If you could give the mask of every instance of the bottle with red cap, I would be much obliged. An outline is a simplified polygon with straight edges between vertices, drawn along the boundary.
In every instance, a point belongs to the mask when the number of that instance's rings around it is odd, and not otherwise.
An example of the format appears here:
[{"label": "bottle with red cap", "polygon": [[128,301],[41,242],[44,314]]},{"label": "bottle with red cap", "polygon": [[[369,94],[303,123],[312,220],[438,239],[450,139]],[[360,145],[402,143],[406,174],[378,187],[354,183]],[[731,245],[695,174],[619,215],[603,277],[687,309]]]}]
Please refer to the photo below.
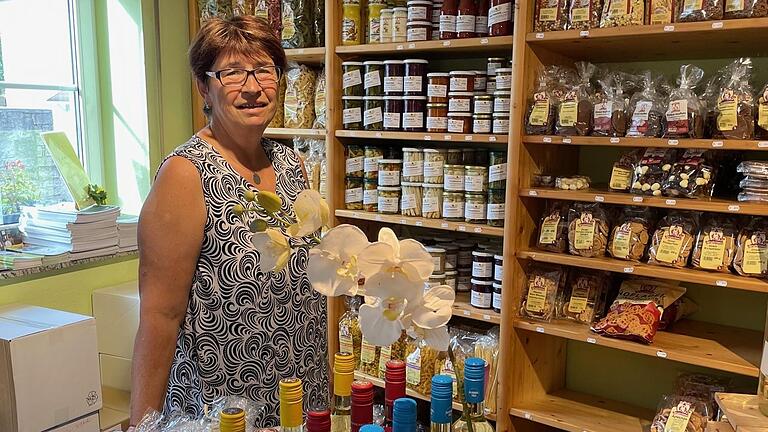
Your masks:
[{"label": "bottle with red cap", "polygon": [[362,426],[373,423],[373,406],[374,388],[372,383],[368,381],[353,381],[351,389],[351,432],[358,432]]},{"label": "bottle with red cap", "polygon": [[329,409],[325,409],[323,410],[316,410],[308,411],[305,427],[306,432],[331,432],[331,414]]},{"label": "bottle with red cap", "polygon": [[405,397],[406,393],[406,367],[405,362],[398,360],[391,360],[386,363],[385,386],[385,432],[391,432],[393,419],[393,408],[395,400]]}]

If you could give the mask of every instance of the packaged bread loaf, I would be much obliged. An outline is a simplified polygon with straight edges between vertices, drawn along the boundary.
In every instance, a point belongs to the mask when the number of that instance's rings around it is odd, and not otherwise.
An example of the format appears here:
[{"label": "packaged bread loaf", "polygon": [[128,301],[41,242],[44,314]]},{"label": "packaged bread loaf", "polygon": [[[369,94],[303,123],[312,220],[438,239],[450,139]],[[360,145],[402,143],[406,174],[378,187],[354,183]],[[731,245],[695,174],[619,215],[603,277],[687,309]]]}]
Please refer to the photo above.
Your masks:
[{"label": "packaged bread loaf", "polygon": [[676,149],[648,148],[644,152],[642,157],[634,169],[634,173],[630,192],[634,194],[641,194],[657,196],[662,196],[662,186],[668,178],[673,164],[676,159],[677,153]]},{"label": "packaged bread loaf", "polygon": [[535,7],[534,31],[539,32],[566,30],[568,22],[568,0],[535,0]]},{"label": "packaged bread loaf", "polygon": [[648,263],[658,265],[680,268],[686,267],[693,248],[695,235],[698,231],[698,217],[696,213],[670,212],[659,223],[651,240]]},{"label": "packaged bread loaf", "polygon": [[665,114],[666,128],[665,138],[703,138],[706,111],[704,105],[694,90],[704,76],[703,70],[693,65],[682,65],[680,70],[679,86],[670,92],[668,107]]},{"label": "packaged bread loaf", "polygon": [[658,91],[659,78],[654,76],[651,71],[645,71],[640,76],[641,91],[635,93],[631,98],[628,106],[627,113],[629,123],[626,136],[631,137],[661,137],[664,132],[665,123],[664,120],[664,113],[666,109],[664,98]]},{"label": "packaged bread loaf", "polygon": [[565,201],[548,201],[547,206],[541,218],[539,225],[539,231],[537,241],[537,248],[543,250],[554,252],[565,253],[568,242],[568,214],[570,203]]},{"label": "packaged bread loaf", "polygon": [[588,62],[576,62],[576,69],[578,78],[565,93],[559,103],[557,119],[555,125],[555,133],[562,136],[585,136],[590,134],[592,130],[594,102],[593,103],[594,93],[590,81],[592,77],[597,70],[596,66]]},{"label": "packaged bread loaf", "polygon": [[527,318],[543,321],[550,321],[554,314],[558,292],[564,282],[565,276],[565,272],[563,268],[559,266],[534,263],[528,268],[526,281],[520,307],[520,317]]},{"label": "packaged bread loaf", "polygon": [[671,168],[668,176],[662,185],[662,191],[664,195],[675,197],[684,197],[691,198],[710,197],[713,191],[716,175],[714,159],[715,154],[711,151],[700,149],[687,149],[676,163]]},{"label": "packaged bread loaf", "polygon": [[566,283],[558,298],[556,318],[575,321],[584,324],[591,324],[595,318],[604,306],[605,294],[609,287],[610,277],[608,272],[577,269],[571,269]]},{"label": "packaged bread loaf", "polygon": [[726,273],[729,273],[736,251],[736,239],[738,232],[735,221],[731,218],[726,216],[713,214],[704,216],[702,224],[697,237],[692,259],[692,266],[696,268]]},{"label": "packaged bread loaf", "polygon": [[697,399],[686,396],[673,395],[675,396],[664,396],[651,426],[650,432],[669,432],[673,431],[686,432],[706,432],[709,416],[707,405],[703,402]]},{"label": "packaged bread loaf", "polygon": [[578,255],[586,257],[597,257],[604,256],[607,244],[610,226],[606,209],[600,203],[576,203],[569,211],[568,240],[569,248],[569,252],[574,255]]},{"label": "packaged bread loaf", "polygon": [[737,249],[733,264],[734,269],[742,276],[759,277],[765,278],[768,274],[768,220],[763,217],[754,217],[745,228],[740,231],[737,240]]},{"label": "packaged bread loaf", "polygon": [[610,236],[607,250],[610,256],[619,259],[638,262],[643,258],[651,236],[653,227],[652,223],[653,217],[653,213],[651,209],[647,207],[625,207],[614,225]]},{"label": "packaged bread loaf", "polygon": [[555,85],[559,67],[548,67],[540,70],[537,79],[537,87],[528,103],[528,107],[525,126],[527,135],[542,135],[553,134],[558,102],[554,96],[552,86]]},{"label": "packaged bread loaf", "polygon": [[755,105],[754,92],[750,82],[752,67],[751,59],[741,58],[730,64],[726,69],[725,79],[717,100],[716,111],[716,127],[712,137],[716,138],[749,140],[754,138],[755,123]]}]

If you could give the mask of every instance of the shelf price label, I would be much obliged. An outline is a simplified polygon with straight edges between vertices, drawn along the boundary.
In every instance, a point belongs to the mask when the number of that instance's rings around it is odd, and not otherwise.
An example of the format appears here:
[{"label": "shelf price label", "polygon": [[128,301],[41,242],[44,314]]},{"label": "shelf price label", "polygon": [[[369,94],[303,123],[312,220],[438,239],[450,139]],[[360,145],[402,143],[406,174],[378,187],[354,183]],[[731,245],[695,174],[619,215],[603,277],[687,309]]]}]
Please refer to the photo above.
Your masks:
[{"label": "shelf price label", "polygon": [[669,206],[676,206],[676,200],[672,199],[667,199],[665,202],[666,205]]},{"label": "shelf price label", "polygon": [[430,135],[424,135],[423,139],[426,141],[430,141],[432,140],[432,136]]},{"label": "shelf price label", "polygon": [[376,132],[375,134],[376,138],[381,138],[383,136],[381,132]]},{"label": "shelf price label", "polygon": [[449,224],[446,222],[442,222],[441,224],[441,228],[449,228]]},{"label": "shelf price label", "polygon": [[416,48],[416,44],[414,43],[410,43],[409,45],[408,43],[408,48],[411,49],[412,49]]},{"label": "shelf price label", "polygon": [[492,320],[491,319],[490,315],[484,314],[483,317],[484,320],[488,321]]},{"label": "shelf price label", "polygon": [[677,146],[679,143],[679,141],[675,139],[671,139],[667,141],[667,142],[669,146]]},{"label": "shelf price label", "polygon": [[407,224],[407,220],[405,219],[400,219],[399,221],[399,225],[400,224],[404,225]]},{"label": "shelf price label", "polygon": [[451,141],[452,139],[452,135],[444,135],[443,139],[446,141]]},{"label": "shelf price label", "polygon": [[589,37],[590,33],[588,30],[582,30],[579,34],[580,37],[584,38]]},{"label": "shelf price label", "polygon": [[600,195],[595,195],[594,200],[601,203],[605,201],[605,200],[604,196]]},{"label": "shelf price label", "polygon": [[472,312],[468,310],[464,310],[463,313],[466,316],[471,316]]},{"label": "shelf price label", "polygon": [[451,45],[451,41],[449,40],[445,40],[447,41],[443,41],[442,45],[447,47]]},{"label": "shelf price label", "polygon": [[712,29],[721,29],[724,27],[724,23],[721,21],[717,21],[719,22],[713,22],[712,25]]},{"label": "shelf price label", "polygon": [[620,142],[620,138],[616,137],[612,137],[611,139],[610,137],[610,143],[615,144],[621,143]]},{"label": "shelf price label", "polygon": [[722,287],[726,287],[728,286],[728,282],[725,280],[717,280],[716,283],[717,286]]},{"label": "shelf price label", "polygon": [[376,215],[375,220],[377,221],[381,221],[383,220],[381,215]]},{"label": "shelf price label", "polygon": [[675,26],[673,25],[668,25],[664,26],[664,31],[667,32],[674,32],[675,30]]},{"label": "shelf price label", "polygon": [[597,340],[595,338],[591,337],[587,337],[586,342],[592,344],[596,344],[597,342]]},{"label": "shelf price label", "polygon": [[480,44],[483,45],[488,44],[489,42],[488,38],[483,38],[480,40]]},{"label": "shelf price label", "polygon": [[632,200],[633,202],[638,203],[642,203],[644,201],[644,197],[640,196],[634,196]]},{"label": "shelf price label", "polygon": [[299,54],[300,55],[305,53],[305,50],[302,48],[297,50],[297,54]]},{"label": "shelf price label", "polygon": [[460,224],[462,225],[458,225],[457,230],[460,231],[465,232],[466,230],[466,225]]},{"label": "shelf price label", "polygon": [[634,267],[632,266],[628,267],[625,267],[623,270],[624,273],[634,273]]},{"label": "shelf price label", "polygon": [[661,350],[659,350],[656,352],[656,356],[660,358],[667,358],[668,356],[666,352]]},{"label": "shelf price label", "polygon": [[527,420],[532,420],[533,416],[530,413],[526,412],[524,414],[524,418]]},{"label": "shelf price label", "polygon": [[545,38],[545,34],[540,32],[541,33],[536,33],[535,38],[538,39],[543,39]]},{"label": "shelf price label", "polygon": [[423,221],[416,221],[415,224],[417,226],[423,226]]},{"label": "shelf price label", "polygon": [[542,327],[541,326],[537,326],[535,329],[536,332],[541,333],[545,333],[545,329]]},{"label": "shelf price label", "polygon": [[542,139],[544,143],[550,143],[552,142],[552,138],[548,136],[544,136],[546,137],[542,137],[544,138]]},{"label": "shelf price label", "polygon": [[529,196],[538,196],[538,192],[535,190],[530,190],[529,192]]},{"label": "shelf price label", "polygon": [[572,143],[572,139],[570,138],[563,138],[562,141],[564,144],[570,144]]},{"label": "shelf price label", "polygon": [[738,205],[729,205],[728,207],[728,211],[731,212],[740,212],[740,206]]},{"label": "shelf price label", "polygon": [[483,231],[482,227],[477,227],[472,230],[476,233],[482,233]]},{"label": "shelf price label", "polygon": [[489,142],[496,142],[497,140],[496,136],[495,136],[492,135],[488,137]]},{"label": "shelf price label", "polygon": [[471,141],[473,140],[473,136],[471,135],[465,135],[464,138],[465,141]]},{"label": "shelf price label", "polygon": [[405,47],[401,44],[396,46],[396,50],[403,50],[404,48]]},{"label": "shelf price label", "polygon": [[758,148],[768,148],[768,141],[761,141],[757,143]]},{"label": "shelf price label", "polygon": [[724,146],[724,142],[722,141],[713,141],[712,143],[712,147],[715,148],[720,148]]}]

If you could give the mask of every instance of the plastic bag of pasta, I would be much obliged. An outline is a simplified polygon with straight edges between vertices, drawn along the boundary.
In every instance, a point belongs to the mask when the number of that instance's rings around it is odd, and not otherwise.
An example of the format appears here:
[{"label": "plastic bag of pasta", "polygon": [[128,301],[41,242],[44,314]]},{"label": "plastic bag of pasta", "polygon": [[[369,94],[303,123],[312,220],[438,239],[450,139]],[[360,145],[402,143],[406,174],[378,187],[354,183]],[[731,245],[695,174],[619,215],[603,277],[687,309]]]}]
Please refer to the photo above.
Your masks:
[{"label": "plastic bag of pasta", "polygon": [[436,373],[435,368],[438,358],[446,354],[442,353],[428,346],[424,340],[418,341],[414,339],[409,339],[406,348],[405,358],[406,366],[406,387],[425,395],[430,395],[431,391],[431,382],[432,378]]},{"label": "plastic bag of pasta", "polygon": [[231,0],[232,6],[232,12],[233,16],[238,16],[253,15],[254,11],[254,0]]},{"label": "plastic bag of pasta", "polygon": [[346,297],[347,310],[340,319],[339,324],[339,338],[340,352],[352,353],[355,359],[355,369],[359,369],[361,357],[362,339],[362,334],[359,322],[359,308],[362,300],[358,297]]},{"label": "plastic bag of pasta", "polygon": [[376,377],[378,374],[379,363],[380,361],[381,347],[370,344],[363,336],[361,344],[361,351],[360,372]]},{"label": "plastic bag of pasta", "polygon": [[314,101],[315,119],[312,127],[316,129],[326,129],[326,89],[327,85],[326,70],[324,66],[317,78],[314,93]]},{"label": "plastic bag of pasta", "polygon": [[400,339],[390,346],[380,348],[378,377],[381,379],[385,379],[386,375],[386,363],[390,360],[396,360],[405,361],[405,354],[408,340],[408,336],[404,330],[401,335]]},{"label": "plastic bag of pasta", "polygon": [[282,30],[281,34],[282,46],[287,49],[306,48],[314,46],[314,29],[313,20],[314,6],[310,0],[282,0],[281,8],[282,20]]},{"label": "plastic bag of pasta", "polygon": [[316,77],[316,72],[306,65],[300,65],[291,61],[285,74],[286,86],[284,108],[285,115],[284,122],[285,127],[290,128],[311,128],[314,121],[314,109],[315,98],[314,93]]},{"label": "plastic bag of pasta", "polygon": [[278,91],[275,114],[268,126],[270,128],[283,128],[284,126],[285,113],[284,106],[285,102],[286,82],[288,80],[284,77],[280,79]]}]

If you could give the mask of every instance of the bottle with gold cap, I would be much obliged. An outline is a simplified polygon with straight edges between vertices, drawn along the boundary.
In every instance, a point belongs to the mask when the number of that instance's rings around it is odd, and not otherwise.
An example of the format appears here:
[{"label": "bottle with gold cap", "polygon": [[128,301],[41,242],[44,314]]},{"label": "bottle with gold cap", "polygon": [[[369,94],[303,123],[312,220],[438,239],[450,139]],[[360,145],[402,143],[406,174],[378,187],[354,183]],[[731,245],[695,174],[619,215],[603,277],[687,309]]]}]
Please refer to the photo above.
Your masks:
[{"label": "bottle with gold cap", "polygon": [[219,432],[245,432],[246,428],[246,424],[245,413],[243,409],[235,407],[229,407],[222,410],[219,417]]},{"label": "bottle with gold cap", "polygon": [[343,352],[335,354],[334,365],[334,406],[332,418],[332,432],[351,432],[351,386],[354,379],[354,375],[355,361],[352,353]]},{"label": "bottle with gold cap", "polygon": [[282,432],[303,432],[303,394],[302,381],[297,378],[282,379],[279,384],[280,410],[280,419]]}]

